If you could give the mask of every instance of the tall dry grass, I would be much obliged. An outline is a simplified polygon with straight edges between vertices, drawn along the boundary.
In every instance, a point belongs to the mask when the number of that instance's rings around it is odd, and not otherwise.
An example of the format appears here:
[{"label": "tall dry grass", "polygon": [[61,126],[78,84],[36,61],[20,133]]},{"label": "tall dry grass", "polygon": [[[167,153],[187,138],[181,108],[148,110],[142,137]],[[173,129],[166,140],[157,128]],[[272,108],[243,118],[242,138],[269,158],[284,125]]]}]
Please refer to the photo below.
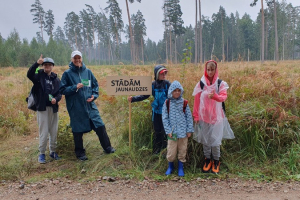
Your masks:
[{"label": "tall dry grass", "polygon": [[[223,142],[221,150],[221,171],[248,177],[256,176],[294,178],[300,173],[299,118],[300,72],[299,61],[285,61],[278,64],[271,62],[265,62],[264,66],[257,62],[245,62],[219,63],[219,77],[229,84],[228,97],[226,101],[226,114],[237,139]],[[132,177],[150,175],[157,176],[164,173],[166,162],[163,156],[152,156],[151,151],[152,132],[151,111],[151,105],[152,97],[142,102],[132,104],[132,122],[133,146],[129,150],[128,143],[128,104],[126,96],[106,96],[106,75],[153,76],[153,66],[95,66],[89,67],[93,72],[99,82],[100,94],[97,103],[113,144],[117,149],[117,153],[111,157],[102,157],[102,154],[94,153],[99,151],[99,145],[95,135],[87,135],[84,141],[88,154],[91,159],[87,164],[74,164],[73,145],[71,130],[68,124],[69,120],[64,99],[60,103],[60,120],[58,142],[60,155],[64,157],[64,165],[71,167],[65,173],[79,176],[82,169],[88,170],[91,175],[105,171],[113,174],[124,175]],[[3,141],[11,137],[18,139],[21,135],[37,134],[35,113],[27,109],[25,99],[29,92],[32,84],[26,77],[27,68],[0,68],[0,136]],[[192,95],[194,87],[203,74],[204,65],[166,65],[169,71],[167,79],[171,81],[179,80],[185,89],[184,98],[188,100],[192,109],[194,99]],[[199,175],[203,159],[202,146],[190,139],[186,168],[187,176]],[[28,171],[33,173],[38,169],[29,158]],[[60,78],[67,66],[53,68]],[[10,166],[16,166],[18,162],[6,161],[6,165],[0,166],[4,170]],[[36,145],[32,147],[30,156],[38,154]],[[22,170],[21,166],[15,170]],[[21,153],[16,156],[21,158]],[[6,170],[9,174],[13,174]]]}]

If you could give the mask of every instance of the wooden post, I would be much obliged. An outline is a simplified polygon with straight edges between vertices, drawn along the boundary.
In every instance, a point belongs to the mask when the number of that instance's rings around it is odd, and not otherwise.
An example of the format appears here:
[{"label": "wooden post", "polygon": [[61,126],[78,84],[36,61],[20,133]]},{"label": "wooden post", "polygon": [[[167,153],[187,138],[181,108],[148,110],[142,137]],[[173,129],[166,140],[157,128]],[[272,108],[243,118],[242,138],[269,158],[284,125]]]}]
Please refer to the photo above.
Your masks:
[{"label": "wooden post", "polygon": [[132,112],[131,102],[129,102],[129,146],[131,149],[131,129],[132,131],[131,126],[131,110]]}]

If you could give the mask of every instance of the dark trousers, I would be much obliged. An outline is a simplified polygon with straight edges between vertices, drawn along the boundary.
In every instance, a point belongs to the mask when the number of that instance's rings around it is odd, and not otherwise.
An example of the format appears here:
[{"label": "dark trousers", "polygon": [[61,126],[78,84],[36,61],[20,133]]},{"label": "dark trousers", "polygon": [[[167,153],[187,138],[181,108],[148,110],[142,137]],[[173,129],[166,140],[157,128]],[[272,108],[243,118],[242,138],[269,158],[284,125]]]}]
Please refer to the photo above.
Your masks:
[{"label": "dark trousers", "polygon": [[[101,145],[104,150],[109,152],[112,147],[111,146],[110,140],[107,134],[105,126],[100,126],[102,127],[95,128],[94,124],[90,121],[92,128],[96,133],[99,139]],[[75,147],[75,153],[77,157],[81,157],[81,156],[85,155],[85,150],[83,146],[83,132],[73,132],[73,135]]]},{"label": "dark trousers", "polygon": [[154,130],[155,131],[153,137],[153,152],[157,153],[161,151],[163,149],[167,147],[167,139],[165,131],[163,125],[162,120],[162,116],[161,114],[153,113],[154,114],[153,118],[153,122]]}]

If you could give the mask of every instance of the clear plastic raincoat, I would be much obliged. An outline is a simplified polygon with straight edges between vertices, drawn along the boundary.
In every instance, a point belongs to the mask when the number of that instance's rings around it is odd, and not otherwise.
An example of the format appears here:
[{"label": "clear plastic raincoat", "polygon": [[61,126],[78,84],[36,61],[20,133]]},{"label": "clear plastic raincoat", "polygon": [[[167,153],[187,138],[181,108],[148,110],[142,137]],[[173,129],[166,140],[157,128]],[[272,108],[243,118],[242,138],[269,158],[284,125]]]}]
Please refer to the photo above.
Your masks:
[{"label": "clear plastic raincoat", "polygon": [[[204,85],[203,90],[201,87],[200,82],[198,82],[194,89],[193,96],[195,96],[194,105],[193,116],[195,121],[200,121],[195,126],[195,131],[193,137],[196,141],[204,145],[211,146],[217,146],[221,145],[222,139],[234,139],[234,134],[229,124],[224,111],[222,107],[222,102],[226,101],[227,95],[227,89],[229,88],[228,84],[223,80],[218,87],[218,67],[216,67],[216,72],[213,78],[212,84],[210,84],[207,73],[207,63],[209,62],[213,62],[217,65],[216,61],[209,61],[205,64],[205,70],[204,74],[201,79]],[[214,91],[214,96],[210,99],[207,95],[212,92]]]}]

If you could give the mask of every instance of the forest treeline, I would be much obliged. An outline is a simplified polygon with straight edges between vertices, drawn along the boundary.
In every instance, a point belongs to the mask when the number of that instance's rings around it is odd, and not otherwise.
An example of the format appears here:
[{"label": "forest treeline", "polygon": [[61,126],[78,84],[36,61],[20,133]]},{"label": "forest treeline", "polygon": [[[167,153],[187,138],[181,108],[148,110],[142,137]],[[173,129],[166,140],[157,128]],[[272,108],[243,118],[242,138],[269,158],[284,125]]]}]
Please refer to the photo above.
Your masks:
[{"label": "forest treeline", "polygon": [[[283,1],[279,2],[274,0],[267,1],[267,7],[262,8],[255,21],[246,13],[242,16],[238,13],[227,13],[221,5],[218,12],[209,17],[201,15],[201,0],[195,0],[195,5],[191,6],[195,11],[195,25],[183,26],[182,13],[179,0],[164,0],[164,6],[156,8],[164,10],[161,23],[165,28],[162,39],[157,42],[153,41],[149,38],[145,39],[147,35],[147,28],[145,24],[145,19],[141,11],[130,15],[130,3],[138,3],[142,0],[126,0],[126,8],[120,8],[117,0],[107,0],[106,7],[97,11],[91,6],[87,4],[79,13],[71,12],[66,14],[64,27],[55,26],[55,19],[52,9],[45,12],[40,0],[35,0],[30,11],[33,16],[33,22],[38,25],[36,36],[30,41],[20,38],[17,30],[12,31],[8,37],[4,38],[0,35],[0,66],[27,66],[31,64],[42,54],[55,60],[56,65],[67,65],[70,60],[70,54],[73,49],[83,51],[85,63],[91,65],[136,64],[163,63],[180,63],[183,58],[183,53],[189,52],[189,62],[203,62],[209,59],[214,59],[220,61],[232,61],[277,60],[300,59],[300,8]],[[129,19],[122,19],[122,13],[124,9]],[[249,0],[249,6],[255,6],[256,0]],[[44,32],[49,36],[49,42],[44,41]],[[126,26],[123,21],[129,22]]]}]

